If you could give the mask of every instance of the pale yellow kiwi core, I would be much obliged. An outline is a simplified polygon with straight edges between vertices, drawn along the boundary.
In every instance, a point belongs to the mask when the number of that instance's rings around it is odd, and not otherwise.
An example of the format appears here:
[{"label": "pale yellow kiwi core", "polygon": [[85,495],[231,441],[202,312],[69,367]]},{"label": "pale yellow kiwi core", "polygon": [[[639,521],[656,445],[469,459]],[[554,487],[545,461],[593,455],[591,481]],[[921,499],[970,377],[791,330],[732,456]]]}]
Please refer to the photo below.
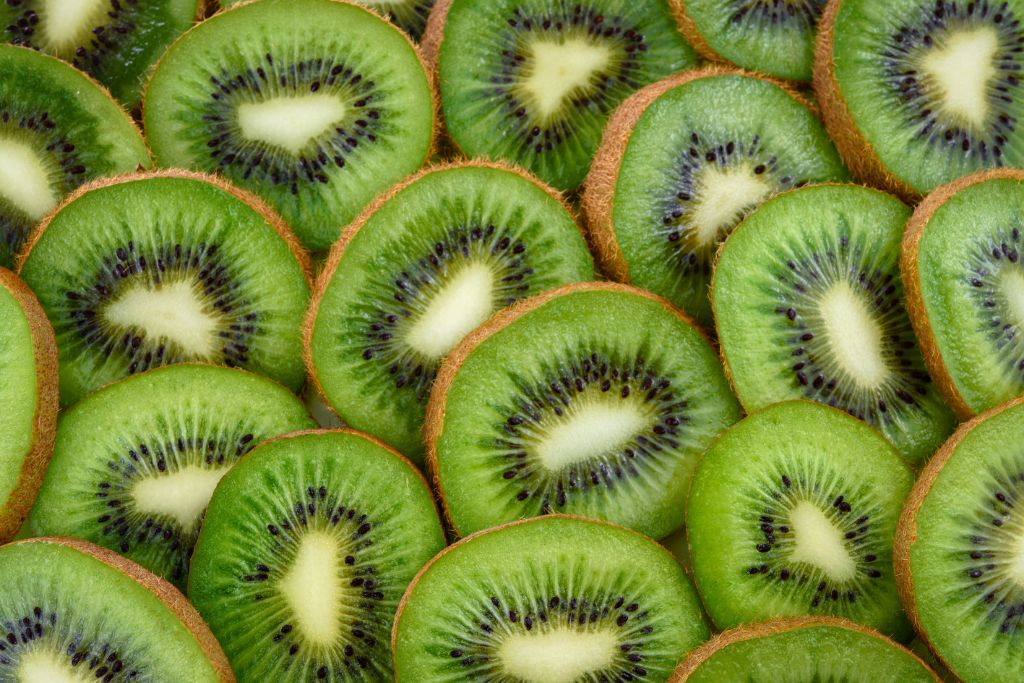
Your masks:
[{"label": "pale yellow kiwi core", "polygon": [[531,102],[535,119],[546,121],[559,111],[573,94],[586,91],[591,87],[594,77],[607,67],[612,60],[612,52],[608,47],[590,42],[582,38],[571,37],[560,42],[538,39],[529,44],[528,63],[524,67],[525,79],[521,85]]},{"label": "pale yellow kiwi core", "polygon": [[772,186],[763,175],[755,174],[751,164],[744,164],[733,168],[720,168],[710,165],[699,175],[696,196],[700,198],[694,207],[690,220],[697,243],[701,245],[713,245],[721,239],[723,233],[735,226],[751,208],[763,201],[772,191]]},{"label": "pale yellow kiwi core", "polygon": [[596,630],[578,631],[559,628],[552,631],[520,633],[509,636],[499,645],[497,655],[504,672],[511,677],[529,683],[571,683],[611,665],[617,652],[618,644],[615,634],[608,630]]},{"label": "pale yellow kiwi core", "polygon": [[34,221],[38,221],[48,214],[57,204],[59,197],[50,183],[46,166],[31,147],[19,141],[0,137],[0,196]]},{"label": "pale yellow kiwi core", "polygon": [[86,683],[91,680],[96,682],[95,676],[91,676],[92,671],[83,666],[76,668],[70,667],[66,658],[62,661],[57,655],[44,647],[36,647],[25,654],[19,661],[15,680],[19,683]]},{"label": "pale yellow kiwi core", "polygon": [[142,478],[131,488],[131,495],[137,509],[144,514],[165,516],[174,520],[185,530],[193,529],[199,522],[202,514],[208,505],[213,492],[220,480],[230,467],[209,468],[194,466],[167,473]]},{"label": "pale yellow kiwi core", "polygon": [[998,34],[991,26],[980,26],[974,29],[953,32],[946,40],[933,46],[922,59],[921,70],[927,84],[936,90],[939,96],[936,100],[944,113],[952,119],[975,129],[981,128],[986,124],[989,114],[989,91],[997,75],[996,62],[999,50]]},{"label": "pale yellow kiwi core", "polygon": [[322,531],[310,531],[302,536],[297,553],[284,576],[277,584],[277,589],[286,601],[305,640],[316,646],[327,647],[336,642],[341,633],[345,598],[342,583],[348,581],[346,566],[341,559],[342,550],[336,538],[330,534]]},{"label": "pale yellow kiwi core", "polygon": [[450,276],[438,292],[431,297],[426,309],[413,324],[406,335],[406,343],[413,349],[429,359],[440,360],[467,334],[486,320],[494,311],[493,291],[495,282],[491,269],[486,264],[470,262]]},{"label": "pale yellow kiwi core", "polygon": [[172,341],[192,358],[211,360],[217,358],[223,343],[218,336],[222,322],[211,303],[205,300],[199,284],[191,278],[167,280],[158,283],[141,279],[133,282],[102,308],[101,315],[108,324],[118,329],[133,330],[145,330],[148,338],[154,341],[161,339]]},{"label": "pale yellow kiwi core", "polygon": [[1011,322],[1019,328],[1024,328],[1024,273],[1018,268],[1005,268],[1000,275],[998,286],[999,293],[1005,300]]},{"label": "pale yellow kiwi core", "polygon": [[789,561],[805,563],[817,567],[835,581],[845,581],[854,578],[856,566],[845,545],[842,531],[815,505],[808,501],[801,501],[790,512],[790,525],[795,541],[789,556]]},{"label": "pale yellow kiwi core", "polygon": [[869,389],[877,388],[886,378],[888,370],[882,351],[882,329],[869,309],[864,297],[855,292],[849,283],[842,281],[836,283],[825,293],[819,304],[819,314],[823,320],[827,339],[837,363],[843,368],[850,379],[860,386]]},{"label": "pale yellow kiwi core", "polygon": [[617,449],[651,426],[653,415],[641,402],[621,398],[617,395],[591,395],[573,403],[563,415],[546,419],[543,425],[538,425],[538,440],[535,450],[539,460],[548,471],[557,472],[572,464],[586,461]]},{"label": "pale yellow kiwi core", "polygon": [[249,140],[262,142],[282,149],[297,156],[310,141],[317,138],[342,121],[347,113],[347,106],[336,95],[310,93],[310,94],[275,97],[264,101],[243,103],[236,110],[237,121],[243,137]]},{"label": "pale yellow kiwi core", "polygon": [[41,37],[42,46],[49,51],[68,58],[90,36],[92,29],[104,22],[109,5],[109,0],[44,0],[40,13],[40,23],[35,32]]}]

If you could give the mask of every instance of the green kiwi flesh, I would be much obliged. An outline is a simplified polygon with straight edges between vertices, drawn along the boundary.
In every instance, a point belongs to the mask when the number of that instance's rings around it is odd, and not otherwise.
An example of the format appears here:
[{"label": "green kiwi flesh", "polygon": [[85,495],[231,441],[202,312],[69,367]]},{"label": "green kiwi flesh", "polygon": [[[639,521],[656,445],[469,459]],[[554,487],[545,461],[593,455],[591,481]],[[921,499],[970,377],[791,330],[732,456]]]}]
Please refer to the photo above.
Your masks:
[{"label": "green kiwi flesh", "polygon": [[422,571],[406,593],[393,630],[397,683],[432,681],[534,681],[665,680],[677,662],[710,635],[695,592],[681,566],[653,541],[624,529],[590,520],[555,516],[515,523],[470,537],[444,551]]},{"label": "green kiwi flesh", "polygon": [[78,537],[122,554],[178,586],[183,586],[202,515],[217,482],[242,455],[270,436],[315,426],[302,403],[282,386],[242,370],[202,365],[174,365],[151,370],[104,387],[63,413],[59,422],[54,455],[28,522],[32,534]]},{"label": "green kiwi flesh", "polygon": [[[354,0],[360,4],[367,6],[383,14],[417,41],[421,38],[435,0]],[[224,8],[240,4],[243,0],[222,0],[221,4]]]},{"label": "green kiwi flesh", "polygon": [[910,212],[906,206],[889,195],[863,187],[826,185],[799,189],[778,195],[761,205],[730,235],[721,251],[713,277],[712,301],[722,354],[741,403],[749,412],[786,399],[806,398],[837,407],[879,428],[908,460],[918,464],[929,457],[953,429],[954,415],[943,405],[927,373],[904,306],[898,264],[901,236]]},{"label": "green kiwi flesh", "polygon": [[333,0],[263,0],[220,12],[188,32],[169,49],[156,68],[145,95],[143,121],[158,164],[219,173],[231,181],[262,196],[286,219],[308,248],[324,250],[372,198],[425,163],[432,145],[434,122],[432,90],[416,50],[401,31],[363,7]]},{"label": "green kiwi flesh", "polygon": [[417,571],[446,545],[432,495],[420,474],[402,457],[357,432],[308,432],[274,440],[246,455],[223,479],[212,497],[194,555],[189,580],[189,596],[228,654],[232,667],[242,681],[362,681],[391,679],[390,629],[398,603]]}]

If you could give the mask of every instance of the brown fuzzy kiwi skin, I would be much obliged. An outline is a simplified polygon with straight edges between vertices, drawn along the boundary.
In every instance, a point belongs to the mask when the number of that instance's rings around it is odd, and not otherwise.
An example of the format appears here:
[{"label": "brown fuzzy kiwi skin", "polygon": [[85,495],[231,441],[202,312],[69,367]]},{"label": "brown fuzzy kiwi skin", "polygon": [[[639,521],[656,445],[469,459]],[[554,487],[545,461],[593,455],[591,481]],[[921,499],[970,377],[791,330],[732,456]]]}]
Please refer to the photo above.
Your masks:
[{"label": "brown fuzzy kiwi skin", "polygon": [[668,0],[670,10],[683,37],[691,45],[701,58],[709,61],[728,64],[729,62],[713,50],[700,31],[697,25],[689,15],[686,6],[686,0]]},{"label": "brown fuzzy kiwi skin", "polygon": [[937,683],[941,683],[941,679],[924,661],[913,652],[870,628],[845,619],[825,616],[807,616],[781,619],[741,626],[715,635],[707,642],[693,651],[682,661],[669,678],[668,683],[683,683],[706,661],[721,649],[735,643],[817,626],[840,628],[857,632],[883,642],[899,650],[916,660],[930,674]]},{"label": "brown fuzzy kiwi skin", "polygon": [[36,410],[33,419],[33,433],[31,446],[23,461],[18,479],[10,495],[0,508],[0,543],[4,543],[16,535],[34,502],[54,449],[59,401],[59,385],[57,348],[53,330],[38,300],[26,284],[11,271],[0,267],[0,287],[8,291],[18,303],[26,318],[33,344],[36,375]]},{"label": "brown fuzzy kiwi skin", "polygon": [[923,295],[919,273],[919,244],[934,213],[951,198],[966,188],[992,180],[1003,179],[1024,182],[1024,169],[1001,168],[978,172],[958,179],[935,189],[917,206],[908,222],[901,245],[900,264],[906,299],[906,307],[928,371],[933,379],[940,394],[960,421],[968,420],[976,414],[960,393],[944,362],[928,317]]}]

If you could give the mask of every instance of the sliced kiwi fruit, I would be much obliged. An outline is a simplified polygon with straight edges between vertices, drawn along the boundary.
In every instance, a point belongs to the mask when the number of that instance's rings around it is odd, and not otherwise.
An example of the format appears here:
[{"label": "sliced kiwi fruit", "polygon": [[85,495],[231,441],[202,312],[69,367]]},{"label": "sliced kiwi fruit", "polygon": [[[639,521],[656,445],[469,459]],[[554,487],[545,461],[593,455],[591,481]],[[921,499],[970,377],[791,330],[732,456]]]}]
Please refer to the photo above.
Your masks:
[{"label": "sliced kiwi fruit", "polygon": [[842,619],[826,617],[805,617],[776,620],[742,626],[717,635],[688,656],[671,675],[669,683],[722,683],[726,681],[744,681],[748,683],[778,683],[782,681],[799,681],[861,683],[875,683],[879,681],[898,681],[902,683],[936,683],[941,680],[917,655],[873,630]]},{"label": "sliced kiwi fruit", "polygon": [[187,683],[233,683],[235,679],[225,656],[206,624],[179,591],[139,566],[110,551],[79,540],[55,538],[38,538],[0,546],[0,584],[3,588],[3,599],[0,603],[0,680],[39,683],[98,681],[104,683],[150,682]]},{"label": "sliced kiwi fruit", "polygon": [[1024,399],[1018,398],[982,414],[961,426],[922,471],[904,507],[895,540],[895,569],[901,595],[912,623],[937,656],[960,679],[966,682],[1023,681],[1020,664],[1024,638],[1024,571],[1021,564],[1024,523]]},{"label": "sliced kiwi fruit", "polygon": [[872,189],[849,185],[824,185],[788,191],[770,199],[752,212],[728,238],[719,255],[712,282],[712,303],[724,362],[741,403],[749,412],[786,399],[808,398],[841,409],[880,429],[910,462],[919,463],[930,457],[954,427],[954,417],[941,401],[927,373],[905,309],[898,265],[900,240],[911,210],[893,197]]},{"label": "sliced kiwi fruit", "polygon": [[607,523],[559,515],[513,523],[471,536],[443,551],[420,572],[404,596],[393,629],[396,682],[433,681],[663,681],[682,657],[710,635],[694,589],[681,566],[662,548],[644,536]]},{"label": "sliced kiwi fruit", "polygon": [[206,506],[218,481],[242,455],[270,436],[316,426],[300,400],[280,385],[246,371],[208,365],[183,364],[158,368],[111,384],[93,393],[62,414],[59,420],[54,454],[28,522],[31,534],[69,536],[84,539],[120,553],[180,587],[185,583],[189,560]]},{"label": "sliced kiwi fruit", "polygon": [[[423,34],[434,0],[353,0],[358,3],[376,10],[388,18],[407,33],[415,40],[419,40]],[[229,7],[239,4],[245,0],[222,0],[221,5],[225,7]]]},{"label": "sliced kiwi fruit", "polygon": [[1020,71],[1024,64],[1024,1],[1009,0],[831,0],[820,22],[813,81],[827,128],[849,167],[858,177],[911,200],[950,180],[985,168],[1024,165],[1024,138],[1018,130]]},{"label": "sliced kiwi fruit", "polygon": [[743,71],[712,67],[670,76],[635,93],[612,115],[586,181],[583,203],[592,240],[605,272],[619,280],[630,282],[666,297],[704,324],[711,324],[708,288],[715,252],[728,233],[751,210],[773,193],[809,183],[847,180],[846,171],[831,141],[803,98],[791,90]]},{"label": "sliced kiwi fruit", "polygon": [[392,679],[390,630],[399,601],[418,570],[446,546],[432,495],[422,475],[398,453],[362,433],[347,430],[298,433],[274,439],[247,455],[224,477],[212,497],[193,558],[189,580],[189,596],[226,651],[237,676],[244,681],[382,681]]},{"label": "sliced kiwi fruit", "polygon": [[60,356],[61,399],[71,405],[92,390],[130,374],[173,363],[195,361],[241,367],[272,377],[296,391],[306,379],[301,356],[301,325],[310,299],[309,259],[287,226],[264,203],[216,178],[183,171],[165,171],[100,180],[80,188],[37,228],[20,260],[20,274],[36,292],[56,332]]},{"label": "sliced kiwi fruit", "polygon": [[567,283],[593,279],[594,265],[584,240],[567,207],[555,192],[519,171],[487,162],[465,162],[424,170],[378,198],[359,219],[349,226],[333,249],[318,282],[306,329],[306,348],[311,374],[327,401],[350,426],[377,435],[419,463],[423,460],[422,431],[425,406],[440,361],[459,340],[498,310],[524,297]]},{"label": "sliced kiwi fruit", "polygon": [[435,109],[430,81],[411,40],[393,25],[361,6],[332,0],[259,0],[218,13],[184,34],[162,57],[150,81],[144,99],[143,122],[158,164],[215,172],[265,198],[286,220],[310,249],[325,250],[368,202],[394,183],[418,169],[431,154]]},{"label": "sliced kiwi fruit", "polygon": [[910,468],[881,433],[841,411],[810,401],[791,401],[776,404],[754,413],[725,432],[705,453],[696,470],[687,505],[687,529],[695,580],[711,619],[723,630],[750,622],[805,614],[840,616],[868,626],[896,639],[909,640],[912,633],[900,605],[892,569],[892,544],[900,509],[915,480]]},{"label": "sliced kiwi fruit", "polygon": [[550,291],[496,315],[455,349],[442,366],[429,403],[425,433],[429,468],[435,475],[445,509],[456,532],[466,534],[521,518],[552,513],[572,513],[609,520],[659,539],[683,525],[685,495],[699,454],[726,428],[739,419],[739,409],[711,344],[680,311],[652,294],[628,286],[606,283],[579,283]]},{"label": "sliced kiwi fruit", "polygon": [[583,181],[611,111],[634,90],[696,64],[695,54],[680,34],[667,0],[439,0],[434,7],[423,41],[424,53],[436,66],[447,132],[456,146],[469,157],[484,156],[506,160],[527,168],[559,189],[572,189]]},{"label": "sliced kiwi fruit", "polygon": [[65,194],[89,180],[97,177],[133,171],[150,163],[149,153],[135,124],[106,91],[88,77],[58,59],[21,47],[0,44],[0,148],[0,266],[10,267],[32,228],[56,207]]},{"label": "sliced kiwi fruit", "polygon": [[0,268],[0,398],[0,544],[9,540],[17,533],[34,501],[53,450],[58,407],[57,348],[52,329],[34,294],[13,272]]}]

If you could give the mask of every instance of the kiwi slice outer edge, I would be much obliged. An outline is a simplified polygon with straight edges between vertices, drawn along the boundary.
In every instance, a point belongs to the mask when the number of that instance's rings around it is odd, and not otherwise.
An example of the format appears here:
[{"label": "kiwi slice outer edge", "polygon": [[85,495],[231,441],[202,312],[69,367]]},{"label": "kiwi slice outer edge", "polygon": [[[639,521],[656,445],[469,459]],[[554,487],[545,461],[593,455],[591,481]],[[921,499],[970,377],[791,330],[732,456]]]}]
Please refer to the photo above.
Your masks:
[{"label": "kiwi slice outer edge", "polygon": [[686,0],[668,0],[670,10],[675,18],[680,31],[686,40],[703,59],[728,66],[732,63],[713,50],[700,31],[695,21],[690,17],[686,7]]}]

